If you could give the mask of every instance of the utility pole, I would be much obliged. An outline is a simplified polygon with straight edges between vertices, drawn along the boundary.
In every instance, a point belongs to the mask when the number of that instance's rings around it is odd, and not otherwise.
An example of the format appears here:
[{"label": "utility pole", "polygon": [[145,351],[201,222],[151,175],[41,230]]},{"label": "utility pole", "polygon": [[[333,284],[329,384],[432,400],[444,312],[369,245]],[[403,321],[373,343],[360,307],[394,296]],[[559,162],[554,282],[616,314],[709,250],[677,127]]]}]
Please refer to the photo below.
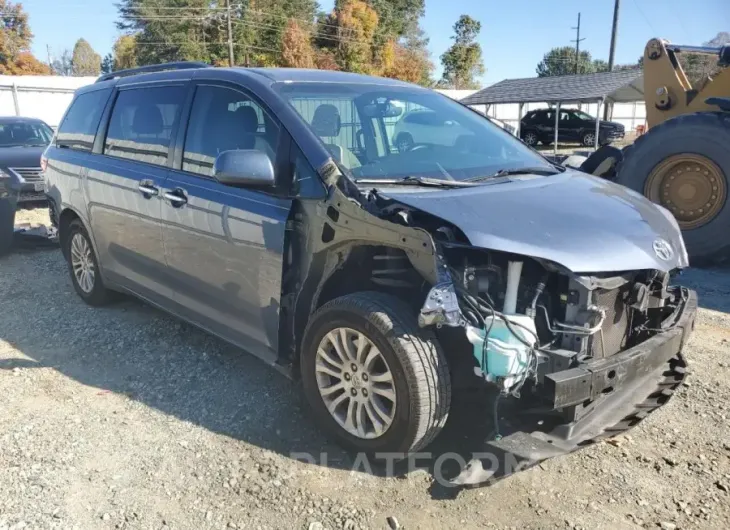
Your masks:
[{"label": "utility pole", "polygon": [[[614,66],[615,50],[617,38],[618,21],[620,5],[620,0],[615,0],[612,27],[610,46],[608,64],[608,70],[612,71]],[[613,103],[607,103],[604,107],[604,120],[608,120],[610,111],[612,115]]]},{"label": "utility pole", "polygon": [[47,50],[47,55],[49,68],[53,69],[52,62],[50,48],[51,47],[47,44],[46,46]]},{"label": "utility pole", "polygon": [[580,36],[581,14],[579,11],[578,16],[578,22],[576,27],[571,28],[577,30],[577,35],[575,41],[576,45],[575,74],[579,73],[580,46],[581,41],[585,40],[585,38],[581,39]]},{"label": "utility pole", "polygon": [[608,67],[609,71],[613,71],[615,53],[615,49],[617,37],[617,31],[619,12],[620,4],[620,0],[615,0],[615,4],[614,8],[612,28],[609,56],[608,63]]},{"label": "utility pole", "polygon": [[233,67],[235,63],[234,59],[233,42],[232,28],[231,11],[230,0],[226,0],[227,18],[228,42],[229,62],[229,66]]}]

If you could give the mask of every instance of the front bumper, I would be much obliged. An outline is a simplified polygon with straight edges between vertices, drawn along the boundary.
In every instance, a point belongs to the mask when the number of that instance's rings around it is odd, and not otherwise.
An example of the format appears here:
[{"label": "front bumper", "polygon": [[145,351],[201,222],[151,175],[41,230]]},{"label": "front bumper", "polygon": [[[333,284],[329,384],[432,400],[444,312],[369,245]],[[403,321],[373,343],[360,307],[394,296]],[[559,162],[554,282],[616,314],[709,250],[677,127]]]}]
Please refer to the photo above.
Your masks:
[{"label": "front bumper", "polygon": [[506,425],[504,437],[485,442],[480,457],[471,460],[450,484],[460,486],[487,484],[553,457],[568,453],[599,440],[617,435],[634,426],[655,410],[666,403],[684,379],[686,364],[681,352],[693,329],[697,310],[697,294],[693,291],[685,290],[686,296],[673,317],[674,321],[672,327],[635,346],[606,359],[600,359],[575,368],[551,374],[545,378],[545,390],[553,409],[566,409],[593,400],[574,421],[557,420],[544,414],[524,417],[510,417]]}]

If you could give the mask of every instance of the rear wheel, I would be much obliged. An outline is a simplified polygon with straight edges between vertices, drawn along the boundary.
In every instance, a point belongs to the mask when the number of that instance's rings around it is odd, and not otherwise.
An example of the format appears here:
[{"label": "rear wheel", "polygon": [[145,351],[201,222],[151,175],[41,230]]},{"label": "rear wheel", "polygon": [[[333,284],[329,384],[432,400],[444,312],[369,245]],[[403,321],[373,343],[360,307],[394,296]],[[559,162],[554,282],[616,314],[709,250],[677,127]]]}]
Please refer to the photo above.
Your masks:
[{"label": "rear wheel", "polygon": [[727,231],[730,224],[730,208],[727,203],[730,172],[730,113],[694,113],[670,119],[637,138],[634,144],[624,151],[624,159],[618,170],[617,182],[642,193],[654,202],[662,205],[673,213],[682,231],[690,258],[696,263],[726,260],[730,249],[730,236]]},{"label": "rear wheel", "polygon": [[94,306],[104,305],[113,300],[113,294],[105,286],[100,274],[98,263],[89,235],[80,220],[76,219],[70,222],[67,233],[63,239],[65,247],[64,252],[67,262],[73,286],[79,296],[88,304]]},{"label": "rear wheel", "polygon": [[585,132],[581,138],[581,142],[583,146],[590,147],[594,146],[595,144],[595,132]]},{"label": "rear wheel", "polygon": [[322,428],[346,448],[371,454],[389,452],[405,454],[425,447],[442,429],[447,419],[451,396],[450,375],[444,355],[434,336],[418,327],[414,311],[397,298],[380,293],[363,292],[340,297],[324,305],[311,319],[304,340],[300,360],[303,391],[315,418]]},{"label": "rear wheel", "polygon": [[522,138],[524,142],[528,145],[532,147],[536,146],[539,140],[537,135],[535,132],[531,131],[526,131],[528,132],[523,133]]}]

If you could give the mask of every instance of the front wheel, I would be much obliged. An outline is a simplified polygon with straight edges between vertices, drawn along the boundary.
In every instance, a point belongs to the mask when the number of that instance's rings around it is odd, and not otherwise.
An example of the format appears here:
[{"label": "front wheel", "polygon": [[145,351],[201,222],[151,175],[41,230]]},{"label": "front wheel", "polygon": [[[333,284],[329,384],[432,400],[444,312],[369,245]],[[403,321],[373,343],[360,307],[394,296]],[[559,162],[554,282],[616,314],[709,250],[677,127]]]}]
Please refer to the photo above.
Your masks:
[{"label": "front wheel", "polygon": [[362,292],[344,296],[331,301],[318,310],[311,319],[304,338],[300,361],[302,384],[305,396],[319,425],[343,446],[353,451],[373,454],[386,452],[404,455],[427,446],[445,425],[450,406],[451,388],[449,369],[440,345],[432,334],[419,328],[414,311],[394,296],[373,292]]}]

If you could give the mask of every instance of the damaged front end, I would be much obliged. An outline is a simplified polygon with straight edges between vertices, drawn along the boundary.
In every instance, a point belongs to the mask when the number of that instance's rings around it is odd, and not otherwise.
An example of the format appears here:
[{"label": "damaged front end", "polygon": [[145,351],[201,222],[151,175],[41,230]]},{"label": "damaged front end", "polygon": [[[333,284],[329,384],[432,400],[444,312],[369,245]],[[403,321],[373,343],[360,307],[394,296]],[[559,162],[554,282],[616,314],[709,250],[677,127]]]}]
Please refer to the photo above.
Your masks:
[{"label": "damaged front end", "polygon": [[[611,246],[581,255],[575,248],[596,247],[591,227],[576,228],[586,211],[569,211],[568,203],[557,218],[562,193],[555,191],[550,210],[534,213],[546,219],[559,219],[561,231],[570,236],[565,244],[548,240],[559,231],[544,226],[540,232],[517,215],[513,224],[503,224],[507,211],[493,221],[477,211],[487,202],[495,212],[506,202],[487,187],[420,193],[358,189],[331,164],[319,172],[330,187],[326,201],[302,204],[291,219],[292,242],[290,275],[285,274],[282,311],[290,326],[282,328],[281,342],[290,346],[292,359],[305,323],[319,305],[355,287],[390,292],[414,307],[421,327],[433,328],[447,355],[453,378],[462,377],[498,396],[475,413],[493,416],[494,432],[451,484],[459,486],[483,484],[628,429],[666,402],[684,378],[685,361],[680,353],[693,327],[698,302],[694,292],[672,284],[672,277],[688,263],[676,222],[639,196],[580,177],[551,181],[563,186],[584,187],[595,208],[618,207],[617,218],[634,216],[613,231],[603,225],[600,233]],[[523,182],[521,194],[549,192],[532,182]],[[665,261],[651,243],[668,245],[675,253]],[[601,266],[605,272],[575,273],[586,264]],[[615,256],[625,251],[624,262]]]},{"label": "damaged front end", "polygon": [[457,486],[487,483],[551,457],[571,451],[605,437],[613,436],[631,427],[667,401],[684,377],[685,362],[680,352],[694,326],[697,301],[695,292],[671,284],[671,273],[651,269],[614,274],[579,275],[546,260],[471,248],[455,240],[438,241],[453,280],[434,286],[423,305],[420,316],[422,325],[462,327],[472,351],[474,373],[497,391],[499,408],[484,406],[484,414],[494,413],[495,435],[484,443],[480,458],[473,459],[451,483]]}]

